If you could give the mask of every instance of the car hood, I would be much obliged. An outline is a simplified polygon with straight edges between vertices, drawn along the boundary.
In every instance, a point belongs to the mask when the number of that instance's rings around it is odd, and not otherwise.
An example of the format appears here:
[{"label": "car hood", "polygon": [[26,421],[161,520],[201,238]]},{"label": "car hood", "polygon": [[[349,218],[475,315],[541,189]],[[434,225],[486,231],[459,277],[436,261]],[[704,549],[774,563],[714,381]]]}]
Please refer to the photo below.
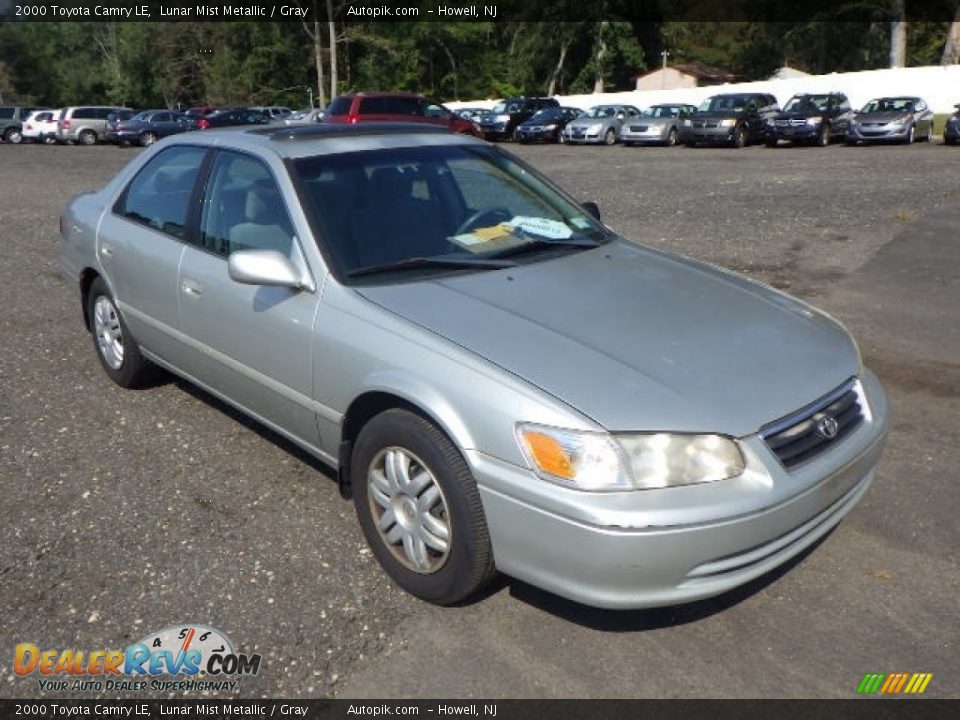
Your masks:
[{"label": "car hood", "polygon": [[859,371],[859,355],[848,333],[829,317],[774,290],[712,267],[620,241],[599,248],[515,268],[395,285],[356,288],[362,297],[480,356],[558,398],[611,431],[649,430],[726,433],[745,436],[823,396]]},{"label": "car hood", "polygon": [[630,125],[663,126],[674,124],[678,122],[678,118],[658,117],[641,117],[629,118],[626,122]]},{"label": "car hood", "polygon": [[813,117],[822,117],[827,115],[828,111],[805,111],[799,112],[783,112],[777,113],[772,116],[776,119],[805,119]]},{"label": "car hood", "polygon": [[858,113],[856,119],[862,122],[869,122],[886,123],[905,120],[909,119],[911,114],[903,111],[894,111],[890,112]]}]

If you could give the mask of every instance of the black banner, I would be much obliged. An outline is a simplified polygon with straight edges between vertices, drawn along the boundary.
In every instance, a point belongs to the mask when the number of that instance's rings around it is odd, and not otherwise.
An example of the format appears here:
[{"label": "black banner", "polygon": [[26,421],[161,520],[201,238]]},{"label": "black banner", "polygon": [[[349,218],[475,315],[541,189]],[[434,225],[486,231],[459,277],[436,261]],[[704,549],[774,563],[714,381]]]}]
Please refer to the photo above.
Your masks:
[{"label": "black banner", "polygon": [[960,700],[859,699],[855,700],[569,700],[421,700],[407,701],[385,700],[77,700],[0,700],[0,716],[6,720],[22,718],[125,718],[131,720],[150,720],[162,718],[205,718],[212,720],[239,718],[309,718],[313,720],[364,720],[372,718],[415,718],[432,720],[471,719],[498,720],[778,720],[933,720],[959,717]]},{"label": "black banner", "polygon": [[[884,22],[895,20],[895,3],[838,3],[833,0],[634,0],[481,0],[349,0],[333,4],[336,21],[418,22],[581,21],[621,21],[644,22],[682,21]],[[190,22],[243,21],[327,21],[327,4],[319,0],[137,0],[0,0],[0,19],[31,22],[100,20],[140,22],[173,21]],[[903,19],[913,21],[926,20],[953,21],[957,9],[955,0],[904,0]]]}]

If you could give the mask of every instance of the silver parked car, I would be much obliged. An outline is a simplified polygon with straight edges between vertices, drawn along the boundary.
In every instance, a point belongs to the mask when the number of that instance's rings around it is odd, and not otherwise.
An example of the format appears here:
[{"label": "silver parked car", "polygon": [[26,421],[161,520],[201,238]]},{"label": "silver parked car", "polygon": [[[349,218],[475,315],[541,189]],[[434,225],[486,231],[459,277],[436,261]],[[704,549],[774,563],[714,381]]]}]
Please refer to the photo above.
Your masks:
[{"label": "silver parked car", "polygon": [[697,109],[695,105],[679,104],[659,104],[650,107],[642,111],[639,117],[632,118],[623,124],[620,130],[620,141],[628,146],[639,144],[659,144],[671,147],[678,144],[679,132],[678,128],[682,121],[689,118]]},{"label": "silver parked car", "polygon": [[515,157],[479,140],[423,125],[370,124],[220,130],[174,136],[147,148],[102,189],[72,198],[62,217],[62,268],[78,289],[83,315],[105,374],[124,387],[142,384],[156,365],[183,376],[329,463],[352,502],[372,551],[391,578],[416,596],[435,603],[455,603],[481,588],[497,570],[585,604],[614,608],[662,606],[716,595],[758,577],[819,541],[856,505],[872,482],[888,426],[885,394],[839,322],[799,300],[721,269],[623,240],[597,219],[596,205],[581,206]]},{"label": "silver parked car", "polygon": [[845,142],[850,145],[880,141],[891,141],[911,144],[917,139],[922,139],[928,142],[932,139],[933,112],[921,97],[886,97],[871,100],[851,118],[846,135]]},{"label": "silver parked car", "polygon": [[583,143],[613,145],[617,142],[620,136],[621,126],[626,122],[631,122],[640,116],[640,109],[630,105],[600,105],[591,108],[567,124],[562,133],[562,141],[566,143]]}]

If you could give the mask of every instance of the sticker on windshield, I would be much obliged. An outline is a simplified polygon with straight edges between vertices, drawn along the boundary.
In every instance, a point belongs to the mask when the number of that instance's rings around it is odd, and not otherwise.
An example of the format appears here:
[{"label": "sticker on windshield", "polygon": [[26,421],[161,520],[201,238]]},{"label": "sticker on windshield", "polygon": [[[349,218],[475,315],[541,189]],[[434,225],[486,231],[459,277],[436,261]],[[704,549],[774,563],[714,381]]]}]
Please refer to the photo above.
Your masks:
[{"label": "sticker on windshield", "polygon": [[569,226],[562,222],[544,218],[525,216],[514,216],[507,224],[528,233],[542,237],[553,239],[566,239],[571,237],[573,233]]},{"label": "sticker on windshield", "polygon": [[481,253],[501,250],[510,247],[523,244],[527,241],[515,235],[513,226],[505,223],[501,223],[497,225],[474,229],[468,233],[459,234],[448,239],[473,253]]},{"label": "sticker on windshield", "polygon": [[570,223],[578,229],[585,230],[589,229],[591,225],[590,221],[584,217],[578,216],[570,219]]}]

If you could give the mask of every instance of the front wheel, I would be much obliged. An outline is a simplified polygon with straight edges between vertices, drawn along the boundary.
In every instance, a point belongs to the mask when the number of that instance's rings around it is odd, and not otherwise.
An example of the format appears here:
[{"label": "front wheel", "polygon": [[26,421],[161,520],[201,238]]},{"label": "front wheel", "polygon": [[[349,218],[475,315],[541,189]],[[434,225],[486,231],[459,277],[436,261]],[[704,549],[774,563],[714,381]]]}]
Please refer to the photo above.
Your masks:
[{"label": "front wheel", "polygon": [[615,144],[617,139],[616,132],[613,128],[609,128],[604,135],[603,141],[605,145],[610,146]]},{"label": "front wheel", "polygon": [[148,131],[142,134],[139,139],[140,145],[144,147],[148,147],[156,142],[157,138],[156,134]]},{"label": "front wheel", "polygon": [[909,129],[906,137],[904,141],[906,145],[914,143],[915,139],[915,126],[911,125]]},{"label": "front wheel", "polygon": [[665,143],[667,147],[675,147],[678,143],[678,134],[676,129],[672,128],[669,132]]},{"label": "front wheel", "polygon": [[78,142],[83,145],[88,146],[93,145],[97,142],[97,137],[96,133],[90,130],[84,130],[79,134],[78,138]]},{"label": "front wheel", "polygon": [[733,146],[738,149],[745,147],[746,143],[746,133],[743,127],[739,127],[735,129],[732,141]]},{"label": "front wheel", "polygon": [[143,357],[136,342],[130,333],[116,306],[114,299],[103,280],[98,278],[93,283],[90,289],[87,308],[89,325],[94,345],[99,359],[107,375],[120,386],[129,388],[141,386],[150,379],[154,372],[154,366]]},{"label": "front wheel", "polygon": [[415,596],[431,603],[447,605],[461,601],[485,586],[495,573],[492,550],[479,494],[474,480],[463,458],[447,436],[424,418],[402,409],[390,409],[373,418],[361,431],[353,450],[350,471],[353,500],[358,519],[370,547],[381,566],[398,585]]},{"label": "front wheel", "polygon": [[816,142],[817,146],[822,147],[827,147],[830,143],[830,130],[829,126],[825,123],[823,123],[817,137]]}]

